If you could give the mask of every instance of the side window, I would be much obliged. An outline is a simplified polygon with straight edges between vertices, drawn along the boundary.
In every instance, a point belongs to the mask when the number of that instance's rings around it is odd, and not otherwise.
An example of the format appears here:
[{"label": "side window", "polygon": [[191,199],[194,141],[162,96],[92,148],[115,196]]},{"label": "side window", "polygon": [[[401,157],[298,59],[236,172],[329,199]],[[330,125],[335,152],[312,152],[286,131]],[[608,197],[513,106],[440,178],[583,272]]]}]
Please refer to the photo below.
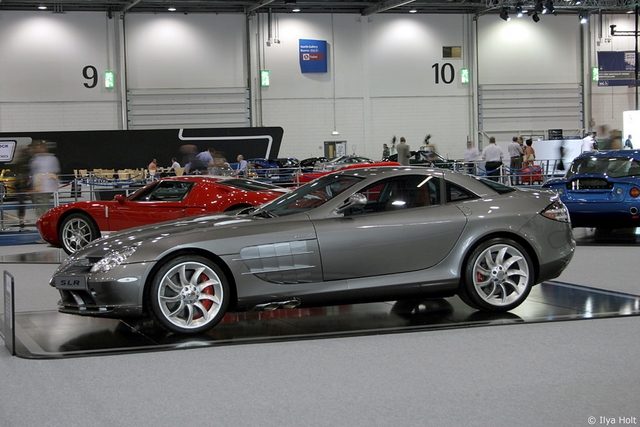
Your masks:
[{"label": "side window", "polygon": [[388,178],[370,185],[359,192],[367,196],[367,203],[364,207],[358,208],[345,212],[346,215],[354,215],[368,213],[373,213],[407,209],[417,208],[440,204],[440,179],[432,176],[424,175],[407,176]]},{"label": "side window", "polygon": [[188,182],[178,181],[161,181],[149,199],[151,201],[181,201],[188,193],[193,184]]},{"label": "side window", "polygon": [[478,198],[474,194],[469,192],[465,189],[449,182],[446,182],[447,203],[457,202],[471,199]]}]

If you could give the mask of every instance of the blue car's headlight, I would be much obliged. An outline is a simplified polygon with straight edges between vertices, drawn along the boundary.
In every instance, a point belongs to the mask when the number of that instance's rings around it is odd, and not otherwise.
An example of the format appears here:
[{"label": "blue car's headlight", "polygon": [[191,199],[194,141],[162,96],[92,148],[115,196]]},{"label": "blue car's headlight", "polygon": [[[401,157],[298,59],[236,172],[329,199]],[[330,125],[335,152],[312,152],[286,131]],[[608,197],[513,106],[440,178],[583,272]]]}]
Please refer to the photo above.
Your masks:
[{"label": "blue car's headlight", "polygon": [[135,246],[132,246],[112,251],[105,256],[97,262],[92,266],[90,271],[93,273],[99,273],[97,272],[105,273],[122,263],[135,252],[136,248]]}]

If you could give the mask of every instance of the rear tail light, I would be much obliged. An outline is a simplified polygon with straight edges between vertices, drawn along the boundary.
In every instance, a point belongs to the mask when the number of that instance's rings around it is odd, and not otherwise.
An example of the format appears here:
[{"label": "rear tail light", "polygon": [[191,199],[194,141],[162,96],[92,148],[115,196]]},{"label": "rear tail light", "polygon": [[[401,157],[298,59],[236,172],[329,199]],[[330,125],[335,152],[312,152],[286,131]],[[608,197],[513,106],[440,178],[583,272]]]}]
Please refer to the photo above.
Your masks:
[{"label": "rear tail light", "polygon": [[634,187],[630,189],[629,194],[631,197],[636,198],[640,196],[640,190],[638,187]]},{"label": "rear tail light", "polygon": [[566,207],[559,199],[554,199],[552,203],[543,210],[540,214],[545,217],[556,221],[565,222],[570,222],[569,212]]}]

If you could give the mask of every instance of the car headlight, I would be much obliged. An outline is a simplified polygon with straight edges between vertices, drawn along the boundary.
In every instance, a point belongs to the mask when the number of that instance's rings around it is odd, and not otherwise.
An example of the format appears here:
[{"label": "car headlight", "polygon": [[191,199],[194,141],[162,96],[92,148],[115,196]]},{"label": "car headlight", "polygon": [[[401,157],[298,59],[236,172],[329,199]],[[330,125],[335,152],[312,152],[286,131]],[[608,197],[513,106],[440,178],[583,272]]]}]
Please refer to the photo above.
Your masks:
[{"label": "car headlight", "polygon": [[97,272],[105,273],[109,271],[117,266],[121,264],[135,252],[136,248],[135,246],[132,246],[112,251],[105,256],[97,262],[92,266],[90,271],[93,273],[99,273]]}]

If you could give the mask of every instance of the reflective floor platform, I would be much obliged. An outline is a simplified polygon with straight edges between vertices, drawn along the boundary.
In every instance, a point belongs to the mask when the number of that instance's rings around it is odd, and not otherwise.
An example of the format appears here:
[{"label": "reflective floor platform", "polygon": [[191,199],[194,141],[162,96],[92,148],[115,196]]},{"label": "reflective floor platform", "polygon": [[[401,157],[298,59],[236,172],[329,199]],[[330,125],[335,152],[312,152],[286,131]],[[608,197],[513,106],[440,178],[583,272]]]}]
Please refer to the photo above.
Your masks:
[{"label": "reflective floor platform", "polygon": [[473,310],[456,297],[418,301],[404,301],[337,306],[318,308],[279,310],[268,312],[250,312],[227,315],[220,324],[206,334],[195,336],[179,336],[165,332],[151,322],[128,322],[110,319],[100,319],[61,314],[56,311],[24,312],[15,314],[16,355],[25,358],[61,358],[152,351],[162,351],[198,347],[210,347],[241,344],[411,332],[473,327],[589,319],[640,315],[640,296],[619,293],[554,281],[549,281],[536,286],[523,304],[511,312],[500,314],[488,314]]}]

